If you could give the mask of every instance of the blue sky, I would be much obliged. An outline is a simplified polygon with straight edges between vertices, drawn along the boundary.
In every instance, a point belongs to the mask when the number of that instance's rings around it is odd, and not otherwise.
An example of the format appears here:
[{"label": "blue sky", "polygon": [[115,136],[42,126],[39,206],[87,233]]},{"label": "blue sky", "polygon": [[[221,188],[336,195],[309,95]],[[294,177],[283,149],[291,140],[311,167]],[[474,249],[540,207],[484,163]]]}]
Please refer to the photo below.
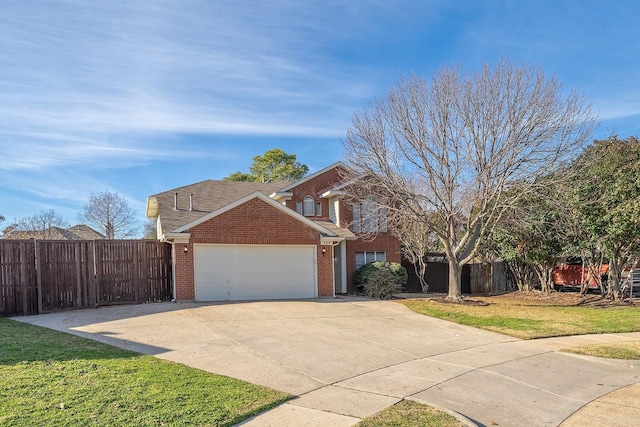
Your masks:
[{"label": "blue sky", "polygon": [[640,33],[637,29],[640,1],[536,0],[313,1],[297,0],[239,1],[174,1],[4,0],[0,22],[0,213],[9,221],[51,208],[72,224],[91,192],[109,190],[124,195],[143,221],[146,196],[205,179],[219,179],[235,171],[247,171],[253,157],[275,147],[296,154],[313,172],[342,158],[341,142],[355,112],[387,92],[404,74],[430,76],[441,67],[452,65],[472,70],[504,58],[543,69],[558,78],[566,90],[577,90],[592,102],[601,122],[595,138],[615,133],[622,137],[640,134]]}]

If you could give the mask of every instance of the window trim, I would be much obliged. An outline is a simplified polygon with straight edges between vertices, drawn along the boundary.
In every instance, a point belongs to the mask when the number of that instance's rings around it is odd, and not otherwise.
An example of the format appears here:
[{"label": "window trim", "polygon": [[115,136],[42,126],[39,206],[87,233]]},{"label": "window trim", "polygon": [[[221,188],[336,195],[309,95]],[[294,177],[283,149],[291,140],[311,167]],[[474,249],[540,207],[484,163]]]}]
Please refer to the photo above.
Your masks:
[{"label": "window trim", "polygon": [[[355,253],[355,264],[356,270],[366,264],[373,262],[379,261],[386,262],[387,258],[387,254],[386,251],[359,251]],[[359,265],[358,264],[358,254],[362,254],[363,259],[364,263]],[[367,255],[373,255],[373,260],[367,261]]]}]

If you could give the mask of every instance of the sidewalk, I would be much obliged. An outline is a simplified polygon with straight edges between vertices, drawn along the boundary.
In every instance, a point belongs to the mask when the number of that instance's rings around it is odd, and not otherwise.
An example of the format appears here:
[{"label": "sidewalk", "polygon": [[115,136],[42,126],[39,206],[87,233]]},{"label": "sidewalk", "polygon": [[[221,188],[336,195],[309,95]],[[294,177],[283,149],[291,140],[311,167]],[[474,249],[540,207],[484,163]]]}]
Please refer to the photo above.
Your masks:
[{"label": "sidewalk", "polygon": [[640,382],[635,384],[625,387],[609,393],[589,403],[569,417],[559,426],[563,427],[603,426],[612,427],[624,427],[632,425],[636,423],[640,424]]}]

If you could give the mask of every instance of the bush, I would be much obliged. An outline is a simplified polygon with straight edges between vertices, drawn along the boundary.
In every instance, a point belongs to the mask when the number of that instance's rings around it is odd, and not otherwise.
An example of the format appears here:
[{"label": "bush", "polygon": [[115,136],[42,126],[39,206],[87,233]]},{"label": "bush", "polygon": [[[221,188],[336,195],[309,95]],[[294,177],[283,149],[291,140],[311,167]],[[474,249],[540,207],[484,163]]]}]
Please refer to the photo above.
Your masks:
[{"label": "bush", "polygon": [[398,263],[392,262],[372,262],[361,267],[353,274],[353,281],[356,286],[363,287],[366,295],[372,298],[383,299],[391,298],[391,296],[406,284],[408,277],[406,269]]}]

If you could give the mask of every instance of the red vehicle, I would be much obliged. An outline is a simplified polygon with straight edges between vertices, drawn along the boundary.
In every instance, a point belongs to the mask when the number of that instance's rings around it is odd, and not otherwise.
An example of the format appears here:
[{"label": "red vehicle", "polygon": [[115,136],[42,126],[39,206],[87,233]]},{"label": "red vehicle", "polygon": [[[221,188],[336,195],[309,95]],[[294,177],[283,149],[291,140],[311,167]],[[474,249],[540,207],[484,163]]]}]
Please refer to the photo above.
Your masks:
[{"label": "red vehicle", "polygon": [[[579,289],[583,283],[588,285],[588,289],[599,289],[598,280],[589,271],[588,267],[582,263],[582,259],[575,257],[569,257],[566,261],[557,266],[552,269],[552,278],[555,288],[559,290],[566,288]],[[606,282],[609,269],[609,264],[602,264],[600,270],[600,279]]]}]

